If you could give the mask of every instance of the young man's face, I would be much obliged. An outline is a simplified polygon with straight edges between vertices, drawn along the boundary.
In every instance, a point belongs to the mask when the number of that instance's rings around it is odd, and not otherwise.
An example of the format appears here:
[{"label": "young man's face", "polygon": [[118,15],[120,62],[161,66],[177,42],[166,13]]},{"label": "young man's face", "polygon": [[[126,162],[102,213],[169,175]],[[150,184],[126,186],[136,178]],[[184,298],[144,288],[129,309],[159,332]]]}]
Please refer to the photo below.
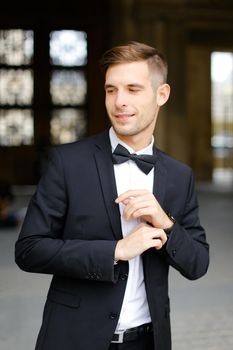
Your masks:
[{"label": "young man's face", "polygon": [[106,73],[105,86],[106,95],[105,100],[106,109],[112,125],[118,137],[128,144],[135,143],[141,143],[141,147],[146,147],[151,140],[155,125],[159,108],[158,99],[158,92],[156,88],[152,86],[152,81],[147,63],[143,61],[138,62],[117,64],[109,67]]}]

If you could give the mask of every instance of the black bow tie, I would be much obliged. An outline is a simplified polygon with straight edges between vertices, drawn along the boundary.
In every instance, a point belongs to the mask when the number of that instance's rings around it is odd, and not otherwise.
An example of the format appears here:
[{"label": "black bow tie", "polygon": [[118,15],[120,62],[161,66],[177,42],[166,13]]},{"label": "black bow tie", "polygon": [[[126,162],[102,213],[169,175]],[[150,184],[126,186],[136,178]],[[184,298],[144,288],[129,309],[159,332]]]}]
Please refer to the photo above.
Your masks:
[{"label": "black bow tie", "polygon": [[112,155],[114,164],[120,164],[125,162],[130,159],[134,161],[141,170],[146,174],[148,174],[154,166],[155,164],[155,159],[156,159],[155,155],[148,155],[144,154],[144,155],[131,154],[126,148],[119,144],[118,144]]}]

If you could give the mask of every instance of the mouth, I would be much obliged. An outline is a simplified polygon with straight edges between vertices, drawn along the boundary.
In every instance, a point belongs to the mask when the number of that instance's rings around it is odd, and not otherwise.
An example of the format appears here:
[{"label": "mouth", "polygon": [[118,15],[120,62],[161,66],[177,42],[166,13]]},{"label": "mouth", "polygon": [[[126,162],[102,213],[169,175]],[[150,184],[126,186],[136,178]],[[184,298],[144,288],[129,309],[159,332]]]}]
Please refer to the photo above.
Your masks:
[{"label": "mouth", "polygon": [[128,113],[124,112],[125,113],[120,113],[114,114],[114,116],[117,120],[122,121],[126,121],[135,116],[135,114]]}]

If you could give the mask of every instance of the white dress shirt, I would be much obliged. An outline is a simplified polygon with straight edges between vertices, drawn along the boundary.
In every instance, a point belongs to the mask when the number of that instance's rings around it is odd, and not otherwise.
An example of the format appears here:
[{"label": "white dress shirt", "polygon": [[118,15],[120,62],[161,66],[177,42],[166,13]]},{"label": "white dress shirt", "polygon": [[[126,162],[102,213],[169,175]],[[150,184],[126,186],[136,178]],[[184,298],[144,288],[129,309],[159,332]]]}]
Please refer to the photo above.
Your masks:
[{"label": "white dress shirt", "polygon": [[[127,283],[121,311],[119,321],[117,326],[117,330],[122,330],[138,326],[151,321],[145,288],[142,260],[141,255],[129,260],[129,271]],[[154,167],[147,175],[139,169],[135,162],[131,160],[129,160],[121,164],[114,164],[114,168],[117,190],[118,196],[128,190],[133,189],[145,189],[152,192],[153,188],[154,172]],[[119,139],[113,129],[111,127],[109,132],[112,149],[112,153],[118,144],[123,145],[130,153],[143,154],[153,154],[153,147],[154,139],[152,136],[152,141],[150,145],[144,149],[136,152],[126,144]],[[140,222],[140,220],[132,219],[126,221],[123,216],[124,205],[120,203],[121,222],[123,238],[136,227]]]}]

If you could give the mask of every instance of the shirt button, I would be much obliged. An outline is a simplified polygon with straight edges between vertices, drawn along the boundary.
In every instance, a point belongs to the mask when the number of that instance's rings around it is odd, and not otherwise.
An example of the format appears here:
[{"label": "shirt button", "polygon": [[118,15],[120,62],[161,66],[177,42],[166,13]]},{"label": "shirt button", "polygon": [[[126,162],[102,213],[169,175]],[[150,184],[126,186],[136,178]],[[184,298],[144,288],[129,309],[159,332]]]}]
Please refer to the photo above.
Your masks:
[{"label": "shirt button", "polygon": [[117,318],[117,314],[116,314],[112,312],[109,314],[109,318],[112,320],[115,320]]}]

